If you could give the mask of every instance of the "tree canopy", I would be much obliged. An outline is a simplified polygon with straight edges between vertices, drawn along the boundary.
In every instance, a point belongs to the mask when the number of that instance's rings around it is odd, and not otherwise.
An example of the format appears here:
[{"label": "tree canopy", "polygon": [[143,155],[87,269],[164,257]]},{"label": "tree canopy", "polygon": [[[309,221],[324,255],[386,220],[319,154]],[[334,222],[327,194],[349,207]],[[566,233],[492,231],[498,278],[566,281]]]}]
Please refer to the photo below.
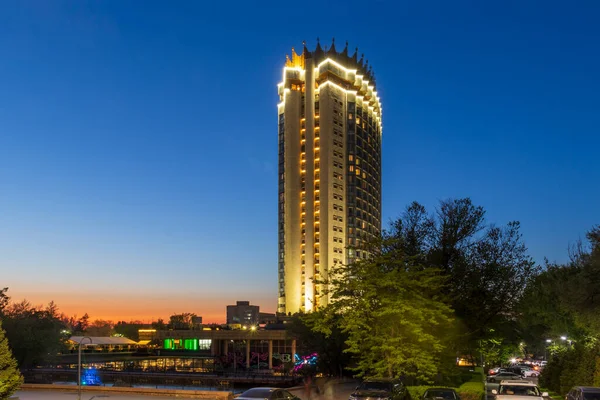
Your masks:
[{"label": "tree canopy", "polygon": [[3,330],[1,320],[0,323],[0,399],[7,399],[18,389],[23,381],[22,377],[19,371],[17,363],[13,356],[8,344],[8,341],[5,336],[5,331]]},{"label": "tree canopy", "polygon": [[386,235],[381,239],[365,248],[372,256],[352,263],[334,268],[328,283],[333,289],[332,300],[320,329],[328,335],[331,331],[333,316],[339,316],[339,327],[348,335],[346,351],[355,356],[354,370],[359,377],[390,377],[413,376],[423,380],[431,380],[438,372],[440,366],[439,357],[445,347],[440,333],[449,327],[452,316],[450,307],[445,303],[442,291],[445,279],[438,269],[425,267],[418,258],[406,255],[396,236]]}]

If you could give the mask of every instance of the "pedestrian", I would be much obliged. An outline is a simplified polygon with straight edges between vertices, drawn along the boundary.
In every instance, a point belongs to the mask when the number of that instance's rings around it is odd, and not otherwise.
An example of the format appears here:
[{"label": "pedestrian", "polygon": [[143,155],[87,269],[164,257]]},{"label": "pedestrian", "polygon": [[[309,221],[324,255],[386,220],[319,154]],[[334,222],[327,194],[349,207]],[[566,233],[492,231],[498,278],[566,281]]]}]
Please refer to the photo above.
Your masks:
[{"label": "pedestrian", "polygon": [[311,376],[307,374],[305,377],[304,382],[304,393],[305,395],[303,400],[311,400],[312,384],[312,380]]}]

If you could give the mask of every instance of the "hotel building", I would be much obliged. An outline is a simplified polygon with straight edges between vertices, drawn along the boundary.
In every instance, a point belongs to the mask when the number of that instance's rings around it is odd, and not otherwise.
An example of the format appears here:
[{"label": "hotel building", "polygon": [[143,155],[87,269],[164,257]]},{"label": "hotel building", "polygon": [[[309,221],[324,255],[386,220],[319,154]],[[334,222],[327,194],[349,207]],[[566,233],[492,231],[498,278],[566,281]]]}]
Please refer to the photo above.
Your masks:
[{"label": "hotel building", "polygon": [[283,80],[278,86],[278,143],[279,147],[278,206],[278,313],[308,312],[327,305],[330,299],[331,287],[326,283],[334,265],[350,263],[366,256],[361,247],[368,240],[381,234],[381,166],[382,108],[376,89],[374,73],[363,57],[358,58],[358,49],[350,56],[348,52],[348,43],[341,52],[337,52],[334,41],[329,49],[323,49],[318,41],[316,49],[309,52],[305,45],[300,55],[294,51],[287,57],[283,71]]}]

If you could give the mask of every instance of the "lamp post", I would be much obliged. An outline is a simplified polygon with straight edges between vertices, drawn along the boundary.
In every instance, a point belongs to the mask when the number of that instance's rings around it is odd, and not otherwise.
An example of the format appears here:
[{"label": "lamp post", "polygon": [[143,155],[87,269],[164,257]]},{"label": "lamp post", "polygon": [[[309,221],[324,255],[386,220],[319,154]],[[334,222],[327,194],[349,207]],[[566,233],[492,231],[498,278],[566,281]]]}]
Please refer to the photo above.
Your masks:
[{"label": "lamp post", "polygon": [[[256,354],[257,354],[257,372],[261,371],[260,370],[260,352],[261,346],[259,341],[259,343],[258,350]],[[250,327],[251,333],[255,333],[257,329],[256,325],[253,325]]]},{"label": "lamp post", "polygon": [[81,400],[81,350],[83,343],[84,340],[86,339],[90,340],[88,344],[92,344],[92,339],[89,337],[85,336],[79,341],[78,352],[78,383],[77,381],[78,389],[78,400]]},{"label": "lamp post", "polygon": [[552,341],[551,339],[546,339],[547,346],[546,344],[545,349],[545,351],[544,360],[547,361],[547,349],[549,344],[553,342]]}]

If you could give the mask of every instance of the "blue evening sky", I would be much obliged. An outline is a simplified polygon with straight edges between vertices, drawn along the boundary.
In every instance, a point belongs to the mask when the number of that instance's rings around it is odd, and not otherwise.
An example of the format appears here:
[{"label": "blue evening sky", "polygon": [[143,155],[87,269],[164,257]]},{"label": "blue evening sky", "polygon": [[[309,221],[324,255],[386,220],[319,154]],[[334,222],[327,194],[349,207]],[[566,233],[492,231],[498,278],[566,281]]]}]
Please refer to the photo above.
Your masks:
[{"label": "blue evening sky", "polygon": [[44,302],[54,298],[66,312],[118,318],[168,316],[170,312],[192,311],[216,320],[223,319],[226,303],[248,299],[272,311],[276,303],[276,200],[276,90],[285,56],[292,46],[301,51],[303,39],[313,49],[318,36],[327,47],[335,35],[338,50],[349,40],[351,52],[357,45],[374,68],[383,105],[383,220],[397,217],[412,199],[432,208],[440,199],[468,196],[488,210],[488,221],[500,224],[519,219],[531,255],[536,259],[567,260],[567,247],[600,221],[600,3],[595,1],[372,1],[322,2],[84,1],[36,1],[0,2],[0,286],[9,286],[14,297]]}]

